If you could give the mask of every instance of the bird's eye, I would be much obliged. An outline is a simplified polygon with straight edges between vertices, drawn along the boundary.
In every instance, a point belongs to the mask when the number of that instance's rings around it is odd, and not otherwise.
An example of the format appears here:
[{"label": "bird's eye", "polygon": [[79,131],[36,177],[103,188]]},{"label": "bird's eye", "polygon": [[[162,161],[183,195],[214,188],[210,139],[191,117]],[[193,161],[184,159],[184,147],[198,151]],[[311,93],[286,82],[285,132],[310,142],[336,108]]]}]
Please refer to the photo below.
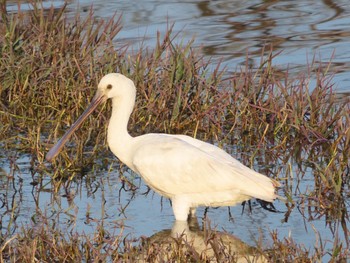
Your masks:
[{"label": "bird's eye", "polygon": [[110,84],[108,84],[107,87],[108,90],[112,89],[112,85]]}]

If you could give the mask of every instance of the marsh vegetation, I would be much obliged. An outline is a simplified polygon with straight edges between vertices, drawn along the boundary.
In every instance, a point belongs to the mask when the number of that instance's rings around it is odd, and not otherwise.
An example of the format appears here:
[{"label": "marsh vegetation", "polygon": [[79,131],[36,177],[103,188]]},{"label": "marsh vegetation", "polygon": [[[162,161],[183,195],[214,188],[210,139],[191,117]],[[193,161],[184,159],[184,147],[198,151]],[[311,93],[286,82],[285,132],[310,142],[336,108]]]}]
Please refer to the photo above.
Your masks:
[{"label": "marsh vegetation", "polygon": [[[114,190],[116,198],[123,191],[133,195],[141,195],[139,178],[116,161],[108,149],[106,139],[108,115],[111,105],[107,104],[96,114],[87,120],[58,158],[51,164],[44,161],[46,152],[79,116],[94,94],[96,85],[101,77],[108,72],[120,72],[133,79],[138,90],[137,104],[129,124],[129,129],[134,135],[151,132],[182,133],[217,144],[249,166],[282,183],[279,194],[286,197],[287,202],[280,204],[282,222],[288,222],[291,213],[297,211],[302,219],[308,221],[322,221],[333,234],[333,240],[324,242],[321,231],[315,229],[318,241],[314,244],[297,243],[292,237],[280,235],[278,229],[270,229],[269,245],[257,242],[254,253],[273,262],[321,262],[325,259],[335,262],[345,261],[349,253],[348,210],[350,162],[350,101],[335,92],[328,64],[311,62],[307,71],[291,77],[287,71],[282,71],[272,63],[277,55],[268,47],[262,48],[260,65],[252,68],[249,62],[237,72],[230,72],[218,65],[214,68],[190,42],[184,44],[173,32],[170,24],[165,35],[158,34],[156,45],[131,52],[117,37],[122,27],[118,15],[107,21],[96,18],[92,11],[84,19],[77,14],[73,19],[65,17],[65,8],[44,10],[35,4],[30,12],[6,13],[6,3],[2,2],[0,30],[0,116],[1,174],[1,231],[0,235],[1,261],[40,262],[105,262],[129,260],[163,261],[237,261],[237,253],[225,247],[224,236],[231,233],[220,234],[203,219],[198,226],[205,244],[211,246],[211,255],[196,251],[190,241],[181,236],[161,245],[157,238],[131,237],[123,234],[125,221],[116,219],[113,228],[106,228],[102,215],[92,234],[81,233],[73,228],[69,231],[43,213],[31,215],[26,224],[15,222],[23,211],[22,188],[30,184],[34,196],[41,192],[49,192],[53,202],[56,195],[66,197],[69,202],[71,188],[79,189],[81,184],[89,185],[92,195],[108,181],[108,176],[117,176],[118,190]],[[152,192],[147,188],[143,195],[152,196]],[[22,176],[22,169],[29,171],[29,176]],[[98,177],[102,172],[106,173],[103,180]],[[72,218],[73,226],[78,221]],[[39,211],[38,203],[33,206]]]}]

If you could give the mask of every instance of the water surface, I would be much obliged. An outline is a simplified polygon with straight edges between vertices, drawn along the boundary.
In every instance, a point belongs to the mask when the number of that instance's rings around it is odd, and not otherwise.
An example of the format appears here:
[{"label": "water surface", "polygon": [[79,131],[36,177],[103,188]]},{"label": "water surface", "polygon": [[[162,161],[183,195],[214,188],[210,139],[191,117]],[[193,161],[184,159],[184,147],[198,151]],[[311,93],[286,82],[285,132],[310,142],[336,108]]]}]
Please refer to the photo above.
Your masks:
[{"label": "water surface", "polygon": [[[96,15],[102,19],[110,18],[115,12],[122,15],[123,29],[118,36],[117,42],[127,42],[133,44],[137,49],[143,42],[145,46],[153,47],[157,31],[164,33],[169,25],[175,23],[175,32],[180,32],[178,39],[190,40],[195,36],[195,45],[202,48],[202,52],[209,58],[216,62],[223,60],[230,71],[235,71],[238,66],[246,63],[246,53],[257,65],[260,60],[262,47],[267,44],[272,44],[274,52],[283,51],[273,62],[283,68],[290,68],[295,72],[304,71],[314,58],[318,61],[328,62],[332,59],[331,71],[336,73],[334,80],[339,91],[350,92],[350,86],[350,6],[347,0],[333,1],[326,0],[322,1],[303,0],[297,1],[171,1],[148,0],[144,1],[89,1],[79,1],[81,11],[86,11],[92,3]],[[73,1],[70,5],[74,14],[77,3]]]}]

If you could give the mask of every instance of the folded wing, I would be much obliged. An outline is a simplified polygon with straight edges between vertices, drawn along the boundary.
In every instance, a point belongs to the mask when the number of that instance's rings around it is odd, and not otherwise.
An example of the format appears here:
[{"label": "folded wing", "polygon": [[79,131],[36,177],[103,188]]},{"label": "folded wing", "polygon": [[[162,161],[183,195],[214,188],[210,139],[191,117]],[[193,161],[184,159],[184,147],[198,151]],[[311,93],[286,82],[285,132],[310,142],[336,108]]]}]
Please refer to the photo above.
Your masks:
[{"label": "folded wing", "polygon": [[184,194],[210,193],[231,190],[247,196],[258,198],[267,201],[272,201],[277,197],[275,194],[275,187],[278,183],[263,175],[258,173],[242,164],[238,161],[216,146],[199,141],[186,136],[172,136],[166,135],[162,136],[149,134],[147,140],[143,139],[143,143],[136,147],[133,162],[136,171],[142,176],[149,186],[169,197]]}]

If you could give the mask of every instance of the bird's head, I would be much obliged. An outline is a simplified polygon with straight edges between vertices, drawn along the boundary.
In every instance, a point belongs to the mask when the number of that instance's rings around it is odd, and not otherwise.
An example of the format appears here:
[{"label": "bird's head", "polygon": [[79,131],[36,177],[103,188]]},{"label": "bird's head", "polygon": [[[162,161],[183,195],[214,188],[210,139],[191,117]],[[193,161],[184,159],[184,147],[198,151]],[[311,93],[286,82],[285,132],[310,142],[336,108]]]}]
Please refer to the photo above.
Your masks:
[{"label": "bird's head", "polygon": [[99,82],[96,96],[101,96],[105,98],[103,99],[114,98],[121,98],[134,97],[136,92],[135,89],[133,81],[121,74],[117,73],[112,73],[105,75]]},{"label": "bird's head", "polygon": [[64,135],[50,150],[46,155],[46,159],[50,161],[58,154],[66,142],[70,137],[73,133],[92,112],[96,109],[98,105],[110,98],[118,102],[122,102],[128,104],[132,108],[134,104],[136,94],[136,90],[133,81],[121,74],[115,73],[111,73],[104,76],[100,81],[98,85],[97,91],[90,104],[82,114],[77,120]]}]

